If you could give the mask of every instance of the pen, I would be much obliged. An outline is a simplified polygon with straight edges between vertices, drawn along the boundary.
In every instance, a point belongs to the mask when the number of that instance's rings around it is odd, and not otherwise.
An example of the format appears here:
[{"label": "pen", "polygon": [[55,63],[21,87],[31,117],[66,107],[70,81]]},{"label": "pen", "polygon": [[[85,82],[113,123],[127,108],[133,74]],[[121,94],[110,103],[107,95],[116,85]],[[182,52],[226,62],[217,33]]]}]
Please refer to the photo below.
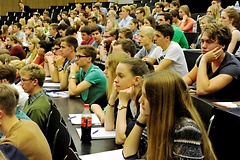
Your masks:
[{"label": "pen", "polygon": [[93,132],[93,134],[97,133],[99,130],[97,130]]},{"label": "pen", "polygon": [[68,119],[70,120],[74,118],[76,118],[76,116],[73,116]]}]

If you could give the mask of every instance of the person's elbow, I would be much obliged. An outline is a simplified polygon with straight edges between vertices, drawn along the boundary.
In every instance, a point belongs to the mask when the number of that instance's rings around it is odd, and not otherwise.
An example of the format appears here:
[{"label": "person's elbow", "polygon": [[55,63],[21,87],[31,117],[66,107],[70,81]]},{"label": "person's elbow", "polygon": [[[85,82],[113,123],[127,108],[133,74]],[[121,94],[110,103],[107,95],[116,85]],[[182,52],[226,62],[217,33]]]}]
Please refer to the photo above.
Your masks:
[{"label": "person's elbow", "polygon": [[[137,154],[137,153],[132,154],[132,149],[125,149],[125,147],[123,147],[122,156],[123,154],[124,159],[128,159],[128,157],[130,157]],[[124,145],[125,145],[125,144],[124,143]]]},{"label": "person's elbow", "polygon": [[70,89],[68,90],[69,94],[70,97],[78,95],[77,94],[74,90]]},{"label": "person's elbow", "polygon": [[124,138],[116,137],[115,139],[115,143],[118,145],[122,145],[125,141],[125,139]]},{"label": "person's elbow", "polygon": [[105,121],[104,126],[104,127],[106,131],[110,131],[114,130],[114,125],[110,124],[107,124]]},{"label": "person's elbow", "polygon": [[115,142],[117,145],[121,145],[124,144],[126,138],[123,136],[117,136],[116,135]]},{"label": "person's elbow", "polygon": [[206,95],[211,93],[209,91],[205,89],[197,88],[196,93],[198,95]]}]

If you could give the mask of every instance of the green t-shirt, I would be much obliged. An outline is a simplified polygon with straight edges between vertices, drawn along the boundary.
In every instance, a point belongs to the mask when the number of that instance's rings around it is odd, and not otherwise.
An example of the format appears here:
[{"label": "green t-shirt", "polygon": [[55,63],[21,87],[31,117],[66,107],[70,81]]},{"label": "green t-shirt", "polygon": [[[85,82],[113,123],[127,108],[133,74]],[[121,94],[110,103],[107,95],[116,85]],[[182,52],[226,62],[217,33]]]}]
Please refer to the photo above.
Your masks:
[{"label": "green t-shirt", "polygon": [[76,79],[80,82],[84,81],[84,80],[92,84],[90,87],[81,93],[81,97],[84,102],[90,104],[92,104],[99,98],[104,94],[106,93],[106,89],[107,83],[106,77],[103,72],[99,67],[92,64],[85,74],[82,68],[80,68],[80,70],[76,75]]},{"label": "green t-shirt", "polygon": [[184,48],[188,49],[189,47],[188,41],[187,40],[183,32],[179,27],[172,25],[174,31],[174,35],[172,39],[172,41],[176,42],[177,43],[182,47],[180,48]]}]

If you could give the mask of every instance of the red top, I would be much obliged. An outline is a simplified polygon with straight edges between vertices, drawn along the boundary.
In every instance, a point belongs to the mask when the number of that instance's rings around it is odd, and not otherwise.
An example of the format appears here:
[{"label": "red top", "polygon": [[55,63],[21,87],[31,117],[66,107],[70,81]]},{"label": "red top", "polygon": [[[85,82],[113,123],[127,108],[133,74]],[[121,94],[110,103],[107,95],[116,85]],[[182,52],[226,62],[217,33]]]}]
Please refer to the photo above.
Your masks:
[{"label": "red top", "polygon": [[26,54],[22,47],[18,45],[15,46],[10,48],[9,53],[11,56],[15,56],[19,57],[20,61],[21,60],[25,59],[26,55]]}]

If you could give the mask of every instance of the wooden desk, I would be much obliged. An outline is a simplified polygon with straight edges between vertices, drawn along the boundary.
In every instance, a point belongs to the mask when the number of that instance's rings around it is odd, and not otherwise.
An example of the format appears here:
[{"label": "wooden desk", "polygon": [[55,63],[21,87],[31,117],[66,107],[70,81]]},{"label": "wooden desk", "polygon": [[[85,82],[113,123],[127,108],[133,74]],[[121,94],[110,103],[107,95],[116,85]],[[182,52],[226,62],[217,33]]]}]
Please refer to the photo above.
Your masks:
[{"label": "wooden desk", "polygon": [[92,140],[90,144],[82,144],[82,143],[77,133],[76,128],[80,128],[80,125],[72,125],[72,124],[68,118],[69,118],[69,114],[77,114],[82,113],[83,109],[83,101],[80,100],[80,98],[51,98],[56,105],[61,114],[71,136],[75,145],[77,152],[80,155],[90,154],[95,153],[113,150],[122,148],[122,146],[119,146],[115,144],[115,140],[114,139],[98,140]]}]

